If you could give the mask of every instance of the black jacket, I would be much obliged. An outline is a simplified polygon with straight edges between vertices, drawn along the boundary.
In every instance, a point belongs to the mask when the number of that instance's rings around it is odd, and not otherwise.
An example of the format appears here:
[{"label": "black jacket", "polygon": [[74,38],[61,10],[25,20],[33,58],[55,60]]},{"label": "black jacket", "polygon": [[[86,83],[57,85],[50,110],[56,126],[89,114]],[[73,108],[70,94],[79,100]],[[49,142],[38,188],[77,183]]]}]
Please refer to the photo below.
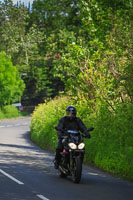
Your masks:
[{"label": "black jacket", "polygon": [[58,132],[58,138],[61,138],[62,134],[63,134],[61,130],[70,130],[81,131],[82,133],[89,134],[85,125],[80,118],[76,117],[72,118],[66,116],[60,119],[58,124],[56,128],[57,128]]}]

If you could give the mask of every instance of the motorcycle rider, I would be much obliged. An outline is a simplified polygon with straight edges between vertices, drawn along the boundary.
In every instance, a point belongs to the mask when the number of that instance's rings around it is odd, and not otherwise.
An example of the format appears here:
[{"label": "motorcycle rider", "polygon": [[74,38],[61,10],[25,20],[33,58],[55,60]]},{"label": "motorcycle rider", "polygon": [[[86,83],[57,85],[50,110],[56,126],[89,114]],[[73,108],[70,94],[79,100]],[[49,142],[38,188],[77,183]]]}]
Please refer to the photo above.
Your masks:
[{"label": "motorcycle rider", "polygon": [[[60,153],[61,151],[62,153],[63,148],[62,139],[62,135],[65,135],[65,130],[70,130],[81,131],[83,134],[84,132],[89,139],[91,137],[85,125],[79,117],[76,117],[77,112],[75,107],[73,106],[68,106],[66,109],[66,116],[62,117],[59,121],[57,127],[55,127],[57,131],[58,135],[58,144],[56,149],[56,153],[54,161],[54,165],[56,169],[58,169],[60,161],[61,156]],[[63,133],[62,131],[63,129]]]}]

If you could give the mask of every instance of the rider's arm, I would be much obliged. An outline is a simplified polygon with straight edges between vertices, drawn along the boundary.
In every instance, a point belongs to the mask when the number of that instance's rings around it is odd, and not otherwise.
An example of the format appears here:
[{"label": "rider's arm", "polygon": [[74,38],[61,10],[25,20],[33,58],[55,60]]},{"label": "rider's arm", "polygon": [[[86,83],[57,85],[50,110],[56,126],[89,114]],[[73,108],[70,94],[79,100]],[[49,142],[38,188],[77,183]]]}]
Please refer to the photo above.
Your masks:
[{"label": "rider's arm", "polygon": [[90,136],[90,135],[85,125],[81,119],[79,118],[78,117],[78,122],[80,131],[84,133],[88,136]]},{"label": "rider's arm", "polygon": [[64,122],[63,118],[61,118],[58,123],[57,127],[55,128],[57,128],[58,138],[59,139],[60,139],[62,135],[62,131],[60,130],[63,130],[63,120]]}]

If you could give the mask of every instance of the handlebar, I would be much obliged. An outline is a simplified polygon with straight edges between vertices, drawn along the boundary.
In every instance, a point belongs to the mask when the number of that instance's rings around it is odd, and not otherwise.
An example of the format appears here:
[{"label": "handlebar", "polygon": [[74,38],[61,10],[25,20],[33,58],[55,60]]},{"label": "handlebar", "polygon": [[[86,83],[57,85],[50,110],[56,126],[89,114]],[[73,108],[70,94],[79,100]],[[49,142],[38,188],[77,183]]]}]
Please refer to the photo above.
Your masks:
[{"label": "handlebar", "polygon": [[[87,135],[81,134],[80,137],[84,138],[89,139]],[[68,139],[70,137],[68,136],[61,136],[61,139]]]},{"label": "handlebar", "polygon": [[[55,128],[57,131],[66,132],[67,130],[60,129],[56,127]],[[86,130],[89,132],[94,130],[94,127],[90,127],[90,128]]]},{"label": "handlebar", "polygon": [[87,130],[89,131],[93,131],[94,129],[94,127],[92,127]]},{"label": "handlebar", "polygon": [[[60,129],[56,127],[54,128],[58,131],[62,131],[60,132],[67,134],[66,138],[67,137],[68,137],[70,133],[75,134],[76,136],[76,134],[80,134],[79,132],[76,133],[76,131],[70,130],[66,130]],[[81,134],[81,136],[83,138],[89,138],[87,139],[91,138],[91,135],[87,136],[88,135]],[[89,132],[94,130],[94,127],[90,127],[90,128],[86,130]],[[62,138],[63,140],[63,137]]]}]

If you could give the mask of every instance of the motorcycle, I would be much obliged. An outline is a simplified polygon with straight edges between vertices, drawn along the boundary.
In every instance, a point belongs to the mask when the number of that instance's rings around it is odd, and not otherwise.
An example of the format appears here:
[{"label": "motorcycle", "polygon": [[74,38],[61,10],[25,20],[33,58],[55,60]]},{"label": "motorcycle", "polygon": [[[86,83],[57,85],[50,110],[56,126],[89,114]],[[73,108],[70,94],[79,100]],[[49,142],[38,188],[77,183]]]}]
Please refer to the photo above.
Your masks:
[{"label": "motorcycle", "polygon": [[[87,138],[87,136],[83,134],[81,134],[77,131],[71,130],[67,130],[62,138],[63,150],[60,154],[61,154],[61,158],[58,169],[59,171],[60,177],[64,178],[68,176],[71,176],[74,183],[79,183],[81,179],[82,173],[82,166],[84,157],[85,149],[85,143],[83,142],[84,138]],[[92,131],[94,128],[92,127],[88,129],[88,131]],[[55,126],[56,130],[58,129]]]}]

